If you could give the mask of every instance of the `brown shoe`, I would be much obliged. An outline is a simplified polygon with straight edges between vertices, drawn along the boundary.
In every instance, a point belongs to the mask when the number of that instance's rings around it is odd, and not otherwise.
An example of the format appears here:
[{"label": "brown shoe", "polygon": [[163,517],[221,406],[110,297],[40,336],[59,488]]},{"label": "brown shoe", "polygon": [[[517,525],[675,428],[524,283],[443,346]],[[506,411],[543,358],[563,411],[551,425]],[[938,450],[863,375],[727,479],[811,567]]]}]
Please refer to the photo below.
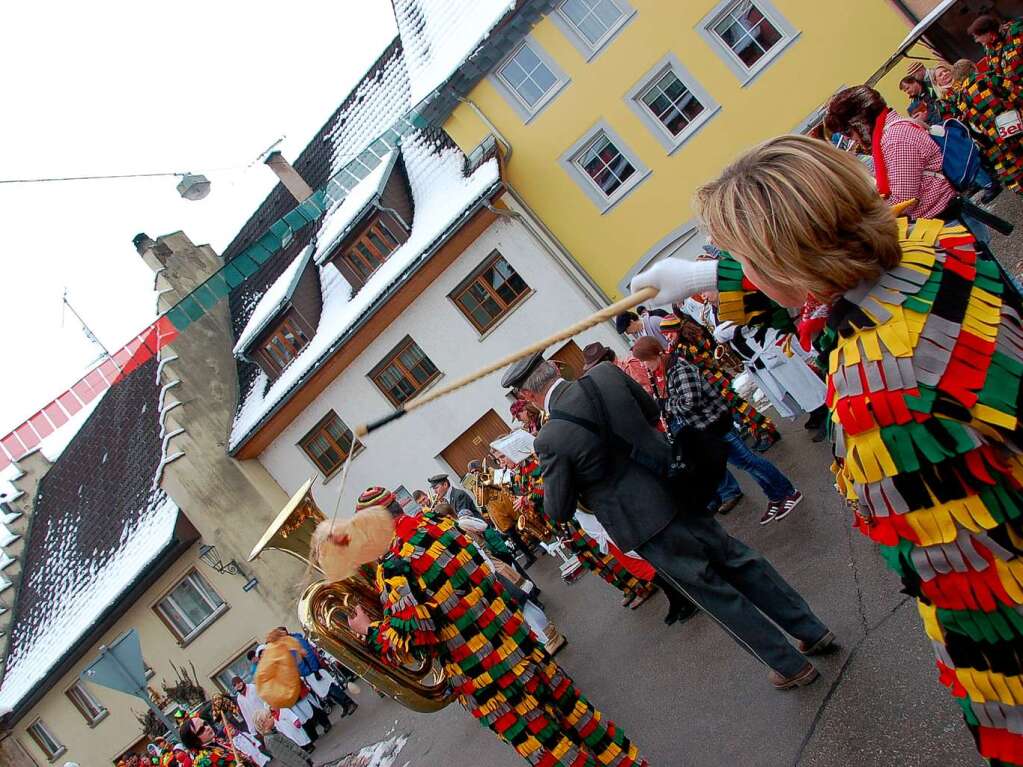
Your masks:
[{"label": "brown shoe", "polygon": [[777,690],[785,690],[809,685],[819,677],[819,671],[808,661],[803,668],[792,676],[786,677],[780,673],[773,670],[769,672],[768,679]]},{"label": "brown shoe", "polygon": [[835,648],[835,634],[829,630],[819,639],[813,642],[798,641],[797,647],[802,654],[809,656],[825,654]]}]

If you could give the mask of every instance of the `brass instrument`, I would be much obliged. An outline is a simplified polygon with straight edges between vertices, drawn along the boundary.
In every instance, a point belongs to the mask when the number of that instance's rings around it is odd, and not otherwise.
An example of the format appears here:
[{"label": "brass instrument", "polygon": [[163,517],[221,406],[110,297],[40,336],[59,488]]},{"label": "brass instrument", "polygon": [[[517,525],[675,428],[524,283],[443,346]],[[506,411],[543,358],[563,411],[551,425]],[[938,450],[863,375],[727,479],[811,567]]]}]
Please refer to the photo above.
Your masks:
[{"label": "brass instrument", "polygon": [[[348,618],[358,604],[376,621],[382,617],[380,598],[375,585],[366,577],[358,575],[336,582],[320,580],[307,587],[299,603],[298,617],[312,640],[379,691],[410,709],[421,712],[437,711],[455,699],[439,662],[428,660],[412,666],[394,666],[387,663],[349,629]],[[313,479],[309,479],[296,493],[265,532],[250,554],[248,561],[252,561],[267,550],[274,549],[296,557],[322,577],[322,571],[309,559],[313,532],[325,516],[317,506],[310,492]]]}]

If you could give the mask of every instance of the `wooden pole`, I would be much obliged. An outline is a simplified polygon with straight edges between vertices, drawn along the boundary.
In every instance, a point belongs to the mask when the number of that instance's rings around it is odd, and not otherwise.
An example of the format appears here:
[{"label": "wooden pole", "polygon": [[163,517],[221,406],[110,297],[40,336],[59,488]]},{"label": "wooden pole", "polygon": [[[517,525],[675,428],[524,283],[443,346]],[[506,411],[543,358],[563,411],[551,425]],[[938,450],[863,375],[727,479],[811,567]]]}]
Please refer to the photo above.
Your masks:
[{"label": "wooden pole", "polygon": [[374,421],[357,426],[354,430],[355,436],[360,438],[405,415],[432,402],[535,353],[539,352],[561,341],[569,339],[638,305],[653,298],[658,293],[653,287],[640,290],[556,333],[502,358],[447,385],[431,391],[406,403],[394,412]]},{"label": "wooden pole", "polygon": [[224,729],[226,735],[234,757],[235,762],[238,767],[241,767],[242,763],[233,741],[233,737],[230,732],[226,718],[225,712],[221,709],[221,718]]}]

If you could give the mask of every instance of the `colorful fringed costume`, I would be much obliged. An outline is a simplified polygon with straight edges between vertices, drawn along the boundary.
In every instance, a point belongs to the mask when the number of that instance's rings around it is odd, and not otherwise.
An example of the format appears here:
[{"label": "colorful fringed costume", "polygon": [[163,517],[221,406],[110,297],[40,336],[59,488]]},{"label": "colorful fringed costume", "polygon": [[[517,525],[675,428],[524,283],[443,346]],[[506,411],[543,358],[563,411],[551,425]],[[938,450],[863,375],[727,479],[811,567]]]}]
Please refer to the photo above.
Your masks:
[{"label": "colorful fringed costume", "polygon": [[1023,21],[1015,20],[1006,25],[1003,25],[999,40],[993,48],[986,50],[988,60],[989,72],[993,76],[1018,83],[1023,82]]},{"label": "colorful fringed costume", "polygon": [[1023,107],[1023,93],[1018,75],[1013,80],[994,75],[977,73],[957,85],[948,102],[951,106],[952,115],[967,125],[976,141],[1003,185],[1023,195],[1023,139],[1017,136],[1000,139],[995,117],[1005,112]]},{"label": "colorful fringed costume", "polygon": [[[566,525],[569,537],[568,544],[584,568],[596,574],[630,599],[638,597],[645,598],[650,596],[656,588],[652,582],[654,571],[644,560],[637,560],[641,567],[627,566],[625,556],[609,545],[607,553],[601,552],[599,543],[582,529],[574,517]],[[558,535],[543,511],[543,493],[542,474],[538,459],[534,456],[519,465],[514,481],[515,494],[529,497],[533,509],[550,529],[552,538]],[[640,573],[647,577],[637,577],[636,573]]]},{"label": "colorful fringed costume", "polygon": [[[828,403],[832,420],[837,485],[855,511],[855,525],[879,545],[886,562],[900,575],[906,591],[916,597],[925,630],[934,647],[941,679],[959,703],[981,753],[995,764],[1023,764],[1023,461],[1019,415],[1023,396],[1023,333],[1020,297],[1005,283],[994,260],[963,227],[947,227],[941,221],[919,220],[910,227],[904,218],[899,223],[903,260],[871,286],[860,286],[835,302],[829,322],[834,342],[829,352]],[[779,322],[786,313],[753,289],[734,260],[724,259],[718,271],[722,317],[739,322]]]},{"label": "colorful fringed costume", "polygon": [[627,737],[584,698],[558,664],[548,657],[518,611],[505,602],[503,589],[479,552],[451,521],[428,515],[399,518],[389,551],[383,558],[376,574],[384,611],[384,620],[371,625],[367,638],[369,645],[395,664],[430,656],[441,659],[449,683],[464,707],[532,764],[556,767],[638,766],[647,764]]}]

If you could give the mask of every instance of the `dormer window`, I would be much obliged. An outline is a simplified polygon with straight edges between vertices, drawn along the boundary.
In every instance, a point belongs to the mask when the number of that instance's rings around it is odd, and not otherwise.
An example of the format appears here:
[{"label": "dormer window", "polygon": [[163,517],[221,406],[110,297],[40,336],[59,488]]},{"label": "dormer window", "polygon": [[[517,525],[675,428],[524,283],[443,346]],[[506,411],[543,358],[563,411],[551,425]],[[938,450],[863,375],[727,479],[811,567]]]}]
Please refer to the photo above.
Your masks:
[{"label": "dormer window", "polygon": [[338,251],[333,260],[353,289],[358,290],[367,282],[372,275],[408,237],[406,230],[390,214],[379,214],[374,216],[354,238],[350,238]]},{"label": "dormer window", "polygon": [[303,327],[296,315],[292,314],[286,317],[265,339],[259,346],[259,361],[264,369],[274,377],[282,372],[298,355],[309,342],[309,335]]}]

